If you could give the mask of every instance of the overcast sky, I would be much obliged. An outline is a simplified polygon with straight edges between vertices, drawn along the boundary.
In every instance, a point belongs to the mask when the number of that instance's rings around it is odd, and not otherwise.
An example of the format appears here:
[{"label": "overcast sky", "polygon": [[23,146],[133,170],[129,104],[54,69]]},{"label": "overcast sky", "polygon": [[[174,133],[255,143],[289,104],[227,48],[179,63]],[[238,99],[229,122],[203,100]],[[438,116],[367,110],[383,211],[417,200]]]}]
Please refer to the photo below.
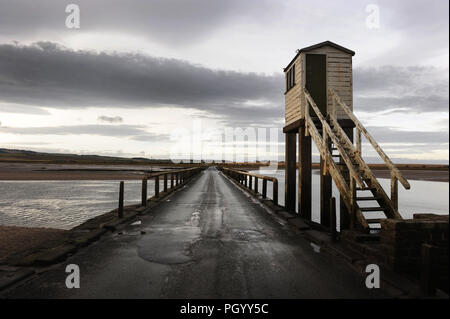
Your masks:
[{"label": "overcast sky", "polygon": [[[200,123],[202,130],[229,128],[282,128],[284,124],[284,82],[282,68],[290,62],[297,49],[327,40],[337,43],[354,51],[354,111],[396,162],[448,162],[449,118],[449,21],[447,0],[366,1],[362,0],[309,1],[291,0],[129,0],[125,2],[118,0],[0,0],[0,147],[52,152],[167,158],[177,141],[170,140],[174,131],[182,129],[188,132]],[[65,24],[67,14],[64,9],[71,3],[78,4],[80,9],[80,29],[68,29]],[[367,18],[372,12],[374,3],[379,10],[379,26],[367,25]],[[283,154],[283,136],[279,131],[279,144],[275,153]],[[268,158],[277,155],[268,151]]]}]

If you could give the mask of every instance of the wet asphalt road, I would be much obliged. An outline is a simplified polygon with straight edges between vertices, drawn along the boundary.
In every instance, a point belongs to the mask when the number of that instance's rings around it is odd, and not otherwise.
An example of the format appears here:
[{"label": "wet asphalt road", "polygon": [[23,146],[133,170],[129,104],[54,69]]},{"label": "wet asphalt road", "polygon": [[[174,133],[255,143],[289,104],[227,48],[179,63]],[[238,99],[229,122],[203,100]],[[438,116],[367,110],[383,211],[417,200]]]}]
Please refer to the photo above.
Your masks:
[{"label": "wet asphalt road", "polygon": [[[381,297],[380,292],[365,288],[364,280],[337,258],[321,253],[316,253],[308,241],[282,220],[268,212],[215,169],[211,168],[202,173],[181,190],[162,203],[149,214],[138,217],[142,225],[127,226],[124,230],[103,236],[101,240],[81,250],[63,263],[29,279],[0,297],[17,298],[366,298]],[[81,285],[80,289],[68,289],[65,285],[65,268],[67,264],[76,264],[80,267]]]}]

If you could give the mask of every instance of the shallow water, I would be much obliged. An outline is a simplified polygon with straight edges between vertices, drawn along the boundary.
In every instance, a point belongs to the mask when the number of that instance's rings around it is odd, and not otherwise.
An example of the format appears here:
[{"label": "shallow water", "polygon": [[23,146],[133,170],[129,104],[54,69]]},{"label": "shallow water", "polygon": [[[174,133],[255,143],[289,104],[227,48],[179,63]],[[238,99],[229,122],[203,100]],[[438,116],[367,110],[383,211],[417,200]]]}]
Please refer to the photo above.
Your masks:
[{"label": "shallow water", "polygon": [[[0,225],[10,225],[28,227],[46,227],[66,229],[72,228],[89,219],[117,208],[118,202],[119,181],[112,181],[0,181]],[[141,195],[141,181],[125,181],[124,194],[124,205],[140,203]],[[148,197],[152,196],[154,192],[154,180],[148,180]]]},{"label": "shallow water", "polygon": [[[0,225],[9,225],[29,227],[46,227],[68,229],[74,227],[91,218],[117,208],[118,198],[119,181],[0,181]],[[412,218],[413,213],[425,213],[448,214],[449,210],[449,183],[421,181],[410,181],[411,190],[405,190],[399,184],[399,210],[404,218]],[[140,203],[141,194],[141,181],[125,181],[125,205]],[[312,219],[318,222],[320,217],[319,208],[319,176],[316,169],[313,173],[313,210]],[[279,184],[279,203],[284,206],[284,171],[264,171],[253,171],[278,178]],[[154,195],[154,180],[148,180],[148,198]],[[380,179],[382,185],[389,195],[390,180],[386,179]],[[335,186],[332,193],[337,199],[337,208],[339,213],[339,195]],[[272,183],[268,182],[268,197],[272,198]],[[260,180],[258,189],[262,190],[262,181]],[[160,180],[160,189],[164,186]],[[339,226],[339,215],[337,213],[338,221]]]}]

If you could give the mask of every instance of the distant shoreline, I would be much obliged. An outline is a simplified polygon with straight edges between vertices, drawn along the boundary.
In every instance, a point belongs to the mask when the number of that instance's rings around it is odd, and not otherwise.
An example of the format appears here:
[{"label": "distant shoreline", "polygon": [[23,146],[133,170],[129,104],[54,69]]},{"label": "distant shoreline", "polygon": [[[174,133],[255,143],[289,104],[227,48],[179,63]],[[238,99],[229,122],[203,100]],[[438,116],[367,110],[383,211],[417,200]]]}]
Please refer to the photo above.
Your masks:
[{"label": "distant shoreline", "polygon": [[[159,170],[172,169],[180,168],[181,165],[165,166],[167,165],[147,165],[144,167],[140,165],[117,165],[113,166],[109,165],[92,165],[64,164],[34,164],[12,163],[0,162],[0,181],[54,180],[139,180]],[[398,166],[406,178],[410,180],[428,181],[449,182],[449,175],[448,166],[442,165],[432,165],[404,164]],[[371,167],[375,175],[380,178],[390,178],[389,171],[379,164],[372,164]],[[251,170],[258,169],[260,166],[248,165],[229,165],[240,169]],[[312,167],[318,168],[317,164]]]}]

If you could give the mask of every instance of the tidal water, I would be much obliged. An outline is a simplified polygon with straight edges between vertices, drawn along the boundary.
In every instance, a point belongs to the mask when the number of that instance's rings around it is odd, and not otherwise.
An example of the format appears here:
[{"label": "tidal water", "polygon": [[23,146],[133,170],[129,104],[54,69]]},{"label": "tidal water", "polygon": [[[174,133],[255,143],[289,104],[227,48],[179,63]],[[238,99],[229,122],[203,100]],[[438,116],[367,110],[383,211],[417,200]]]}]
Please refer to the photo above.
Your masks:
[{"label": "tidal water", "polygon": [[[0,225],[31,227],[47,227],[65,229],[72,228],[91,218],[117,208],[118,200],[119,181],[86,181],[0,181]],[[405,190],[399,184],[399,202],[400,212],[404,218],[412,218],[414,213],[426,213],[449,214],[449,183],[439,182],[418,181],[410,180],[411,190]],[[125,180],[125,205],[140,203],[141,195],[141,181]],[[315,170],[312,177],[313,197],[313,210],[312,219],[318,222],[320,218],[319,195],[319,172]],[[279,203],[284,206],[284,171],[263,171],[255,171],[256,173],[277,177],[279,182]],[[151,197],[154,193],[154,180],[148,180],[148,196]],[[386,179],[380,179],[382,185],[389,195],[390,180]],[[337,200],[337,208],[339,213],[339,195],[337,189],[333,185],[333,194]],[[268,183],[268,197],[272,198],[272,183]],[[262,191],[262,180],[258,188]],[[339,226],[339,214],[337,214],[338,222]]]},{"label": "tidal water", "polygon": [[[84,181],[0,181],[0,225],[31,227],[45,227],[65,229],[70,229],[89,219],[117,208],[118,202],[119,181]],[[141,182],[136,180],[125,181],[124,194],[124,205],[140,203],[141,195]],[[154,180],[148,180],[148,197],[152,196],[154,192]]]},{"label": "tidal water", "polygon": [[[449,182],[441,182],[421,181],[409,180],[411,186],[411,190],[405,190],[399,182],[399,211],[403,218],[407,219],[412,218],[414,213],[432,213],[445,215],[449,214]],[[313,170],[312,179],[312,221],[320,222],[320,176],[318,170]],[[278,178],[279,188],[278,196],[280,205],[284,205],[284,170],[258,170],[252,172],[274,177]],[[379,179],[381,186],[390,197],[390,179]],[[339,193],[333,182],[333,195],[336,199],[338,226],[339,224]],[[272,183],[269,182],[267,186],[268,192],[268,197],[272,198]],[[371,206],[371,202],[361,203],[361,206]],[[259,190],[262,190],[262,181],[259,181]],[[296,208],[298,201],[298,195],[296,198]],[[372,215],[376,219],[378,216]],[[366,197],[370,194],[364,194]]]}]

